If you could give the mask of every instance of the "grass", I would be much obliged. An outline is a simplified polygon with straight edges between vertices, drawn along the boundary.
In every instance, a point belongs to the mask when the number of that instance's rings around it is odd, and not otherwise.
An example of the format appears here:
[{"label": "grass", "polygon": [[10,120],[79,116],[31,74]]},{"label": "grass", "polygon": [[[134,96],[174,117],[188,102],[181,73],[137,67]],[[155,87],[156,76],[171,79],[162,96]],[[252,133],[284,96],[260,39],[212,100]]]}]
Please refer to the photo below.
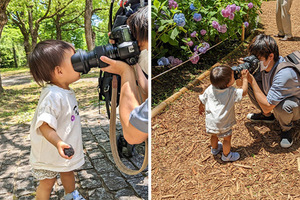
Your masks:
[{"label": "grass", "polygon": [[[35,110],[39,99],[40,93],[42,89],[32,80],[30,83],[22,85],[4,86],[4,92],[0,96],[0,129],[7,129],[12,126],[22,124],[26,124],[30,123],[34,115]],[[85,79],[86,78],[94,78],[99,76],[99,69],[92,69],[87,75],[83,75],[82,80],[72,84],[69,86],[75,91],[80,110],[92,106],[98,106],[98,99],[97,86],[98,82],[93,80]],[[20,68],[16,69],[10,68],[6,68],[1,70],[1,74],[2,78],[15,75],[24,75],[24,76],[29,74],[29,68]],[[101,102],[100,105],[104,105],[104,102]]]}]

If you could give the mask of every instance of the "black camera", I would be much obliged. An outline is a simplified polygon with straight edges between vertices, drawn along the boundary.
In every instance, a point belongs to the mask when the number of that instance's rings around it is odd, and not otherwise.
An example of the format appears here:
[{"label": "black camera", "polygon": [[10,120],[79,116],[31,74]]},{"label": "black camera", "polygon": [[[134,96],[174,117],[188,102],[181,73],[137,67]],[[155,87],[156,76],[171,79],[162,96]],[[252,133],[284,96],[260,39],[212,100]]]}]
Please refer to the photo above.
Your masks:
[{"label": "black camera", "polygon": [[130,65],[135,65],[138,61],[138,57],[140,53],[137,41],[133,37],[130,30],[128,25],[122,25],[116,27],[112,29],[110,39],[114,40],[116,44],[109,44],[95,47],[92,51],[88,52],[79,49],[71,58],[72,65],[75,71],[80,72],[84,74],[88,73],[92,67],[97,67],[101,68],[109,66],[108,64],[101,61],[100,58],[102,56],[106,56],[110,58],[124,61]]},{"label": "black camera", "polygon": [[251,55],[250,56],[243,58],[244,63],[240,64],[241,65],[231,67],[234,72],[234,76],[235,80],[240,79],[241,75],[241,71],[244,69],[247,69],[251,74],[255,72],[258,69],[260,60],[256,57],[257,56]]}]

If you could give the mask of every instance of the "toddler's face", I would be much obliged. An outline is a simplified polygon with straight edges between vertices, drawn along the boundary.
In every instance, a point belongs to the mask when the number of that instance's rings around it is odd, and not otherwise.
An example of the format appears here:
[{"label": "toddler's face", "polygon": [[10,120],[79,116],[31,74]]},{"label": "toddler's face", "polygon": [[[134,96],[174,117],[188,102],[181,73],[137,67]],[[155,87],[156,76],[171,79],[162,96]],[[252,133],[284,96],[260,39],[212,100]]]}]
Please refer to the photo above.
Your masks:
[{"label": "toddler's face", "polygon": [[230,82],[228,83],[228,87],[229,87],[233,85],[235,81],[234,76],[234,72],[232,72],[232,76]]},{"label": "toddler's face", "polygon": [[71,62],[71,58],[73,54],[74,55],[75,52],[71,49],[69,49],[65,51],[63,63],[62,61],[61,66],[64,71],[64,76],[65,82],[69,84],[74,82],[80,79],[80,73],[75,71]]}]

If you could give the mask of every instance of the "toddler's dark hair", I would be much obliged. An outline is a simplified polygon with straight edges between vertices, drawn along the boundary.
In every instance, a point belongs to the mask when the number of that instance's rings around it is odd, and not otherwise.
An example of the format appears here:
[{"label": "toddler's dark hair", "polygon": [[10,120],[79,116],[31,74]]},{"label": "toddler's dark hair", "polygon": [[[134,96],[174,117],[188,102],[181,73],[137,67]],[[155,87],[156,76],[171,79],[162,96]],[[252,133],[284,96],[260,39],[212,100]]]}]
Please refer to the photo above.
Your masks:
[{"label": "toddler's dark hair", "polygon": [[133,36],[137,41],[142,42],[148,41],[148,6],[147,6],[140,8],[138,11],[133,14],[127,19],[127,23],[130,28],[131,32]]},{"label": "toddler's dark hair", "polygon": [[232,77],[233,70],[228,66],[224,65],[220,65],[212,69],[212,70],[210,73],[210,81],[213,86],[219,89],[224,89],[228,87],[228,83],[231,81]]},{"label": "toddler's dark hair", "polygon": [[43,86],[44,86],[44,82],[48,83],[51,81],[52,75],[54,71],[56,66],[59,66],[62,62],[64,58],[65,52],[67,50],[74,50],[75,53],[75,51],[74,47],[69,43],[64,41],[58,40],[47,40],[41,42],[37,44],[33,51],[29,54],[29,64],[30,72],[37,83],[38,85]]}]

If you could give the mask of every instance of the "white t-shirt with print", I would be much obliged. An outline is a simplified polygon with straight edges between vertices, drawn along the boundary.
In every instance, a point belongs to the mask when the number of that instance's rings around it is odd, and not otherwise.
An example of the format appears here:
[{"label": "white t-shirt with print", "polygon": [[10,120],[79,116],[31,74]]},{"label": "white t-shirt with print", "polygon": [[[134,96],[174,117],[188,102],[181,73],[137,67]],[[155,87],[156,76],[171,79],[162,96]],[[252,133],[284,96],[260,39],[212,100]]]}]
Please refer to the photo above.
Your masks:
[{"label": "white t-shirt with print", "polygon": [[[30,133],[31,143],[30,163],[34,169],[43,169],[58,172],[66,172],[75,170],[84,164],[84,159],[82,141],[80,117],[78,110],[78,105],[76,100],[74,91],[71,89],[67,90],[54,85],[48,85],[42,89],[41,95],[39,101],[34,117],[31,123]],[[66,143],[72,145],[75,152],[72,159],[69,160],[61,157],[58,152],[57,148],[49,142],[43,136],[38,128],[45,122],[56,131],[59,137]]]},{"label": "white t-shirt with print", "polygon": [[237,89],[232,86],[228,88],[224,89],[218,89],[211,84],[204,92],[202,95],[199,95],[200,101],[205,105],[206,123],[206,132],[211,133],[223,133],[229,131],[236,122],[235,118],[234,103],[242,100],[243,89]]}]

